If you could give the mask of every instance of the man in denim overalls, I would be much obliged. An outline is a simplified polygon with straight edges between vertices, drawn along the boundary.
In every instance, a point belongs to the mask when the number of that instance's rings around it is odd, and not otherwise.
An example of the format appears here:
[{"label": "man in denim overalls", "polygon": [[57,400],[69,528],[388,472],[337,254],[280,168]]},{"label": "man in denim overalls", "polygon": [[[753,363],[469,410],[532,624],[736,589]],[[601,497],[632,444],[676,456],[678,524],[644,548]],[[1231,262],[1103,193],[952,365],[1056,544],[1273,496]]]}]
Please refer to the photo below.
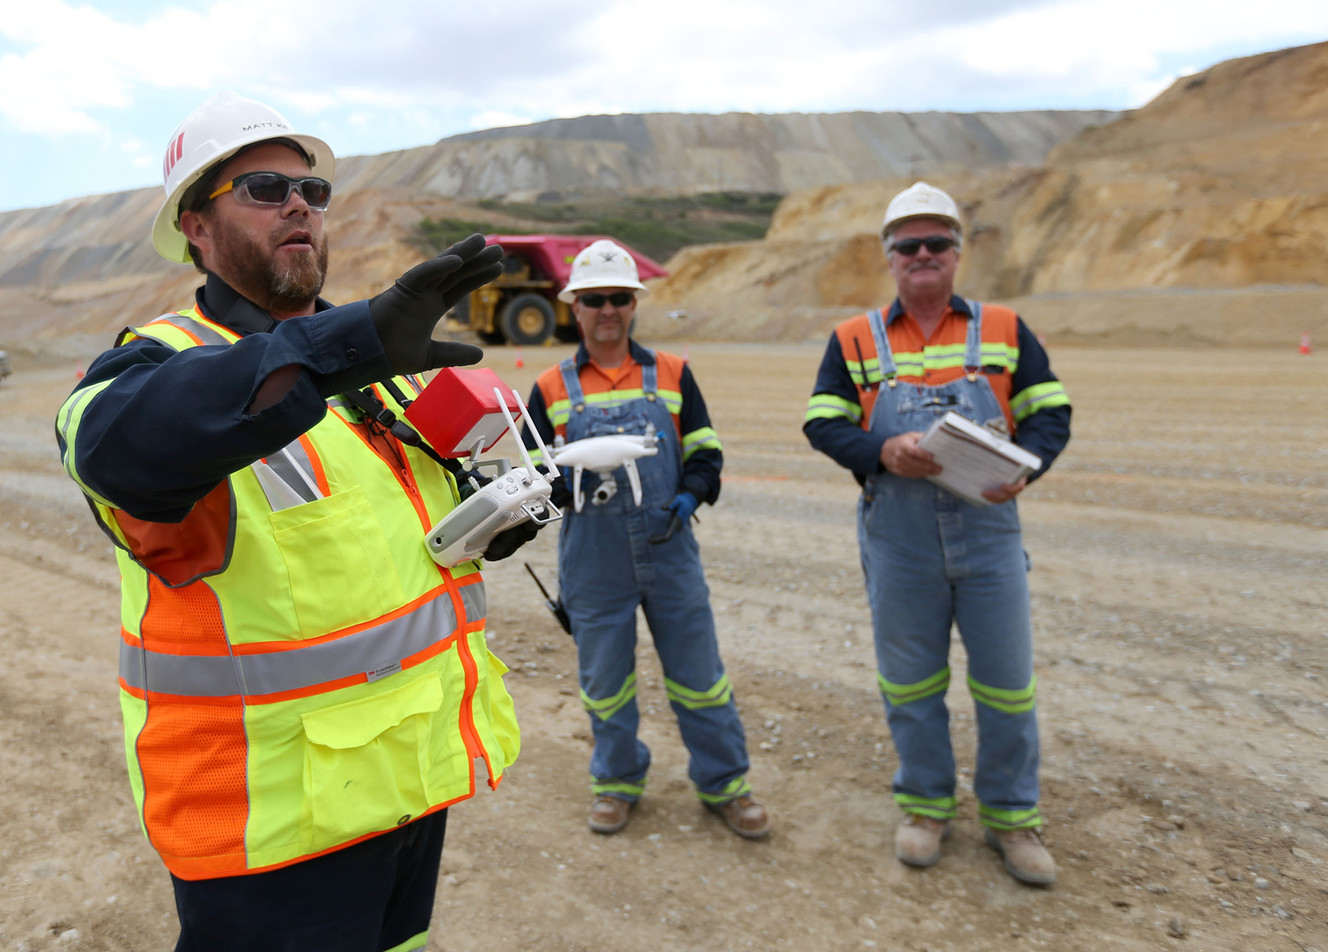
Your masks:
[{"label": "man in denim overalls", "polygon": [[922,868],[936,863],[957,811],[955,768],[946,703],[951,627],[957,625],[967,653],[967,683],[975,702],[978,736],[974,791],[986,840],[1003,858],[1008,871],[1021,882],[1046,886],[1055,882],[1055,863],[1042,842],[1038,794],[1038,745],[1027,567],[1015,500],[1029,478],[985,490],[986,506],[968,503],[927,480],[941,468],[917,441],[934,421],[949,411],[1013,434],[1016,443],[1040,457],[1044,474],[1069,439],[1070,405],[1041,345],[1012,310],[968,301],[953,294],[962,233],[958,208],[948,194],[921,181],[895,197],[888,208],[881,238],[899,295],[886,313],[876,310],[844,322],[831,337],[809,405],[804,430],[813,446],[853,472],[864,488],[857,513],[860,550],[874,625],[879,682],[899,763],[892,791],[905,816],[896,831],[896,855],[903,863]]},{"label": "man in denim overalls", "polygon": [[600,239],[578,254],[560,299],[572,306],[583,341],[576,355],[542,373],[529,399],[531,418],[547,444],[613,435],[656,436],[655,453],[636,459],[639,490],[622,467],[604,476],[582,472],[579,494],[572,491],[573,473],[555,483],[554,503],[564,509],[559,545],[560,594],[577,645],[581,699],[589,714],[596,743],[591,761],[593,801],[588,824],[596,832],[610,834],[623,829],[646,784],[651,752],[639,739],[635,672],[636,610],[642,608],[662,665],[666,691],[690,757],[689,774],[700,800],[741,837],[764,838],[772,829],[765,809],[751,797],[745,736],[719,652],[699,550],[689,522],[700,502],[714,502],[719,494],[722,450],[689,367],[677,356],[640,347],[630,336],[637,298],[647,294],[632,256],[611,241]]}]

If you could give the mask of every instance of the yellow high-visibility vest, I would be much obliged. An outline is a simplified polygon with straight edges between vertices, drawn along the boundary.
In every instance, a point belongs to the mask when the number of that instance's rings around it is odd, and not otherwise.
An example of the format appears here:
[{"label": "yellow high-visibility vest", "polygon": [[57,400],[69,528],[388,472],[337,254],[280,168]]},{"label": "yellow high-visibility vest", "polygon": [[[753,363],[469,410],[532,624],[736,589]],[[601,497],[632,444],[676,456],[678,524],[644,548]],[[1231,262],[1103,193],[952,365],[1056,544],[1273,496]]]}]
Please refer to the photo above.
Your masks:
[{"label": "yellow high-visibility vest", "polygon": [[[130,778],[144,831],[173,874],[189,880],[275,869],[385,832],[475,794],[477,759],[495,787],[521,746],[512,701],[501,680],[507,668],[486,648],[484,587],[476,562],[446,570],[431,561],[424,534],[458,503],[452,474],[416,448],[399,445],[399,459],[389,460],[374,450],[352,410],[332,401],[324,419],[280,452],[230,475],[177,526],[137,521],[83,485],[102,524],[115,543],[122,580],[120,694]],[[120,342],[144,336],[176,349],[236,341],[237,335],[191,308],[126,332]],[[95,386],[74,392],[57,422],[72,448],[82,412],[97,395]],[[387,392],[377,396],[400,417],[402,409]],[[396,378],[401,389],[421,389],[419,379]],[[65,466],[81,486],[71,448]]]}]

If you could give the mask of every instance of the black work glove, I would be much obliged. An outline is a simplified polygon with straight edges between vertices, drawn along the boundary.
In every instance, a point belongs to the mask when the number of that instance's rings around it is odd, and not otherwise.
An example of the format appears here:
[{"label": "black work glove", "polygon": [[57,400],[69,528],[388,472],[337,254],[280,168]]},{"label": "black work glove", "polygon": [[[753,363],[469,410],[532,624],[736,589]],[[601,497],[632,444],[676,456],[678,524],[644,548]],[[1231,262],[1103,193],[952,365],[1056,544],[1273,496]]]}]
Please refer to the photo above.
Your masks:
[{"label": "black work glove", "polygon": [[443,314],[472,291],[497,278],[502,272],[502,248],[497,245],[486,245],[483,235],[475,234],[450,247],[440,255],[413,268],[399,278],[392,287],[369,300],[368,305],[374,325],[394,373],[416,373],[441,367],[473,364],[482,359],[483,351],[475,345],[432,339],[433,331]]},{"label": "black work glove", "polygon": [[534,539],[542,525],[531,520],[529,520],[499,533],[492,539],[486,549],[483,557],[487,561],[501,560],[510,556],[526,543]]}]

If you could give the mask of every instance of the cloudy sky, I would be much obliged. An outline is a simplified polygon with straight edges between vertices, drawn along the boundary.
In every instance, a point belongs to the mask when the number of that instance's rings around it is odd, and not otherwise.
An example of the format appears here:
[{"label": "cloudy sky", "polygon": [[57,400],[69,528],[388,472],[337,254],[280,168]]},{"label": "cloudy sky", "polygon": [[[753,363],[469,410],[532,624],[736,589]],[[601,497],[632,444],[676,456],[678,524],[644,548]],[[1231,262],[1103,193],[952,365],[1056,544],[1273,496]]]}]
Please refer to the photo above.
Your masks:
[{"label": "cloudy sky", "polygon": [[965,0],[928,3],[917,0],[598,0],[577,4],[530,0],[461,3],[454,0],[195,0],[187,5],[174,0],[29,0],[9,5],[0,23],[0,211],[39,206],[86,195],[159,185],[162,154],[171,132],[187,112],[219,89],[230,89],[274,105],[300,130],[322,136],[341,155],[370,154],[427,144],[456,133],[558,117],[627,112],[987,111],[1140,107],[1174,80],[1219,61],[1328,39],[1328,2],[1313,0]]}]

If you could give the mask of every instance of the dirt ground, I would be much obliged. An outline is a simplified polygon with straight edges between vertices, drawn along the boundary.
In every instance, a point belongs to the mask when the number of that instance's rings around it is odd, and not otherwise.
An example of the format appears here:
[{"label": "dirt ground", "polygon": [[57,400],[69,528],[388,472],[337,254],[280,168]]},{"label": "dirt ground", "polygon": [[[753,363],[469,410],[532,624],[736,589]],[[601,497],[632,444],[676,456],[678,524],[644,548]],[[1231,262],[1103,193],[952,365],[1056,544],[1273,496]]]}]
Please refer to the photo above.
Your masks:
[{"label": "dirt ground", "polygon": [[[856,554],[851,476],[808,448],[799,426],[822,346],[671,343],[690,357],[727,452],[723,498],[698,527],[725,658],[747,729],[754,787],[777,823],[770,841],[740,841],[700,807],[686,782],[685,759],[645,630],[639,650],[644,733],[656,760],[647,795],[624,832],[609,838],[587,831],[589,726],[577,696],[573,646],[545,609],[521,562],[556,580],[553,531],[488,572],[492,647],[510,664],[525,750],[501,787],[453,809],[429,949],[440,952],[606,950],[1112,950],[1328,950],[1328,398],[1326,355],[1279,350],[1109,350],[1052,346],[1053,361],[1075,402],[1074,440],[1054,469],[1020,502],[1030,552],[1048,842],[1060,865],[1060,883],[1050,892],[1017,885],[982,841],[970,785],[962,785],[959,822],[939,865],[923,872],[903,868],[892,856],[891,750],[875,682],[870,626]],[[177,933],[168,876],[139,831],[126,778],[116,688],[117,576],[108,546],[58,464],[50,420],[74,380],[74,362],[19,358],[0,390],[0,652],[0,949],[169,951]],[[562,346],[523,355],[496,348],[486,362],[524,393],[538,371],[567,352]],[[971,768],[975,738],[971,704],[957,675],[950,689],[957,754]]]}]

